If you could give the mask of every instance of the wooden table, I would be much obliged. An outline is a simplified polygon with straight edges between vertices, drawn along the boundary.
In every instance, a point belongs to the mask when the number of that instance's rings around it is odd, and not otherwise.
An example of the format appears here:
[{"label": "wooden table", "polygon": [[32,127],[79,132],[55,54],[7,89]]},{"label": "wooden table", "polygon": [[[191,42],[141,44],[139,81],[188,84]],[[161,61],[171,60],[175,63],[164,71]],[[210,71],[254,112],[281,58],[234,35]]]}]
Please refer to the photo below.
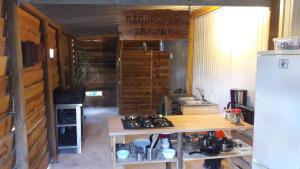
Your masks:
[{"label": "wooden table", "polygon": [[[118,163],[122,165],[142,163],[168,162],[177,162],[177,169],[183,169],[183,163],[182,138],[182,133],[187,132],[202,132],[206,131],[227,130],[241,130],[252,129],[253,127],[252,125],[245,123],[240,124],[242,125],[236,125],[225,119],[219,114],[214,114],[210,115],[187,115],[165,116],[173,123],[175,127],[168,128],[152,129],[124,130],[121,120],[121,117],[110,118],[108,119],[109,135],[111,139],[112,157],[112,164],[113,169],[116,169],[118,165],[116,164]],[[117,162],[116,157],[116,145],[118,137],[123,138],[125,136],[134,135],[157,134],[161,133],[178,133],[177,155],[177,159],[165,160],[150,161],[132,162],[125,163]],[[234,157],[241,156],[250,155],[252,154],[235,154]],[[222,154],[223,159],[227,155]],[[233,157],[232,153],[229,157]],[[126,141],[122,139],[121,142]]]}]

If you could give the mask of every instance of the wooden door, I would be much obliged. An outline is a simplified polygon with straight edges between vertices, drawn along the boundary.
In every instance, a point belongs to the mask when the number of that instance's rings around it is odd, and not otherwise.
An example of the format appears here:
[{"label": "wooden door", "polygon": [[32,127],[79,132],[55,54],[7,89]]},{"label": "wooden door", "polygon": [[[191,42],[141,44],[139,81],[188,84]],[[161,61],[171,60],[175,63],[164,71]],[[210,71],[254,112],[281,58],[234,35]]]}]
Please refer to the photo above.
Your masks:
[{"label": "wooden door", "polygon": [[145,51],[134,51],[124,50],[119,53],[121,53],[120,60],[121,58],[120,65],[120,114],[148,114],[152,112],[152,69],[151,71],[152,63],[152,53]]}]

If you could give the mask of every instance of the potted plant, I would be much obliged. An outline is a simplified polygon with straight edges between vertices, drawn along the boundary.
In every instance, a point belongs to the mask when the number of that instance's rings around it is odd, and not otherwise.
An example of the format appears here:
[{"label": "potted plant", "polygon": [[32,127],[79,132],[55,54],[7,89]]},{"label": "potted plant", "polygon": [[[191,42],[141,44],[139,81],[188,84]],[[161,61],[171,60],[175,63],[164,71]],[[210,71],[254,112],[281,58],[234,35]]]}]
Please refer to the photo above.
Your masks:
[{"label": "potted plant", "polygon": [[75,52],[74,76],[72,83],[72,89],[67,91],[60,88],[56,89],[55,92],[54,97],[56,105],[57,104],[74,104],[83,103],[85,99],[85,86],[88,75],[88,64],[86,51],[82,50],[79,50]]}]

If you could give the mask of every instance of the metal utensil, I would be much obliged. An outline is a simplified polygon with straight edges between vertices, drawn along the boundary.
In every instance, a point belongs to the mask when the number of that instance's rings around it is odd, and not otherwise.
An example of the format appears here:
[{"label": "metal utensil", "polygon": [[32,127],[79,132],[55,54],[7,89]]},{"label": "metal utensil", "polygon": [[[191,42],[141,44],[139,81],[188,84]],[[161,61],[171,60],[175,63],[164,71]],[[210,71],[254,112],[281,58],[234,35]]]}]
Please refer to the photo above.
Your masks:
[{"label": "metal utensil", "polygon": [[151,140],[150,148],[153,148],[157,141],[158,141],[159,135],[157,134],[153,135],[150,136],[152,136],[150,142]]}]

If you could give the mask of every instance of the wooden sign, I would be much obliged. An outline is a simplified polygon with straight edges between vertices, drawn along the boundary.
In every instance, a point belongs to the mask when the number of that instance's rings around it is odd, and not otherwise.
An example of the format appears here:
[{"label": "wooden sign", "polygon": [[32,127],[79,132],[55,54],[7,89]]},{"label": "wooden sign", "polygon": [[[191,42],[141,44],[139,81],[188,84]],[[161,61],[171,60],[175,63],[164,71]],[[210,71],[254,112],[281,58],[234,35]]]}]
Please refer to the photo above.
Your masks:
[{"label": "wooden sign", "polygon": [[187,37],[189,24],[189,12],[187,11],[158,10],[124,10],[126,11],[121,11],[117,17],[118,29],[120,36],[120,40],[165,40],[184,39]]}]

